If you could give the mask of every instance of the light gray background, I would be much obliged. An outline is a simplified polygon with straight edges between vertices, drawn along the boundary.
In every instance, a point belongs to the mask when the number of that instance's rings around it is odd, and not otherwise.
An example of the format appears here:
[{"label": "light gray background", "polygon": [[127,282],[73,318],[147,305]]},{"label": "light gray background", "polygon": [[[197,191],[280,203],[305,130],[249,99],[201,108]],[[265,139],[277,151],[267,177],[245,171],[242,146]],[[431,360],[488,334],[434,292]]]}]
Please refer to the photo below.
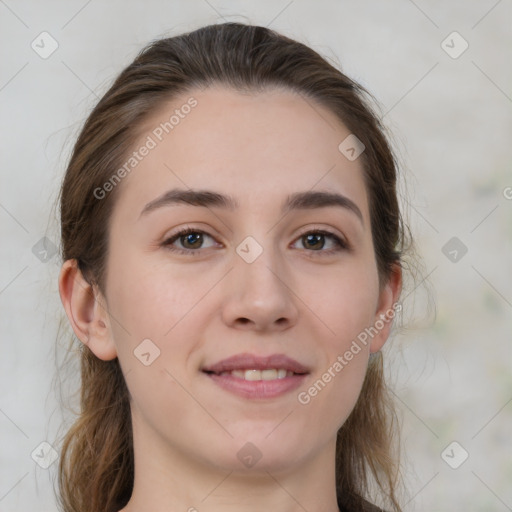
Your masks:
[{"label": "light gray background", "polygon": [[[53,487],[57,463],[44,470],[33,460],[49,460],[47,442],[55,446],[61,415],[52,382],[55,374],[54,347],[61,308],[57,290],[58,256],[48,252],[46,264],[32,250],[45,235],[58,246],[58,231],[52,207],[71,147],[84,118],[115,76],[149,40],[229,19],[266,25],[302,41],[342,66],[344,71],[367,87],[381,103],[385,123],[391,130],[408,183],[408,216],[425,262],[415,284],[427,276],[437,308],[436,316],[426,310],[428,298],[424,284],[404,300],[404,309],[415,314],[407,329],[386,348],[402,417],[407,486],[405,511],[512,511],[512,374],[511,370],[512,296],[512,175],[511,171],[512,57],[511,0],[437,2],[420,0],[364,1],[319,1],[293,0],[249,2],[214,0],[122,2],[81,1],[0,1],[1,66],[0,97],[2,131],[0,217],[2,231],[0,289],[2,356],[0,360],[0,428],[1,434],[0,511],[56,511]],[[43,60],[30,45],[45,30],[58,42],[58,50]],[[441,250],[452,237],[457,237],[469,251],[453,263]],[[470,458],[453,470],[440,455],[453,440],[460,444],[444,453],[453,466],[460,462],[465,450]],[[470,47],[455,59],[466,41]]]}]

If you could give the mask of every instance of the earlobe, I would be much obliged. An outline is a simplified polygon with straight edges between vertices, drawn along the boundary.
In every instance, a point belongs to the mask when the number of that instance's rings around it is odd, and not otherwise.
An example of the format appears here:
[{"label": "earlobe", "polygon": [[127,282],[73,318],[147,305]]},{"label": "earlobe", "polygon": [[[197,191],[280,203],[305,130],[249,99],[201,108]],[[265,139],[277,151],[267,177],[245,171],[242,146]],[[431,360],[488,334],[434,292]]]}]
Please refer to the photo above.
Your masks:
[{"label": "earlobe", "polygon": [[59,279],[59,291],[61,300],[74,333],[82,343],[86,344],[99,359],[106,360],[111,360],[118,356],[110,328],[109,319],[104,299],[99,291],[85,279],[77,265],[77,261],[74,259],[65,261],[61,269]]},{"label": "earlobe", "polygon": [[393,265],[387,282],[380,291],[379,298],[379,302],[374,321],[374,328],[377,333],[373,338],[371,342],[370,352],[373,353],[378,351],[383,347],[389,336],[394,319],[400,308],[397,302],[402,289],[402,269],[399,263]]}]

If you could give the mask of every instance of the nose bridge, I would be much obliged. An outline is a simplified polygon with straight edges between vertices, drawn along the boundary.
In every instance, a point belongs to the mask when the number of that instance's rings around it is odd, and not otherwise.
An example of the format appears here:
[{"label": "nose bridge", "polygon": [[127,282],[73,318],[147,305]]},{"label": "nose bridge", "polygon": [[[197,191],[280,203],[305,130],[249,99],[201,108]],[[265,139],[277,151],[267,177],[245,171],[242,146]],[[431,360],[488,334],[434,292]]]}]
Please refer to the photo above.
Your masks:
[{"label": "nose bridge", "polygon": [[283,267],[281,258],[270,235],[259,235],[259,241],[254,236],[247,236],[236,248],[235,270],[238,277],[245,285],[246,290],[257,293],[273,291],[279,293],[284,285],[282,281]]},{"label": "nose bridge", "polygon": [[293,295],[286,284],[285,265],[276,245],[272,241],[272,237],[260,235],[260,241],[253,236],[248,236],[240,242],[235,249],[234,260],[234,268],[231,274],[232,285],[226,301],[224,310],[225,320],[230,323],[250,324],[260,329],[274,325],[287,325],[296,321],[297,313]]}]

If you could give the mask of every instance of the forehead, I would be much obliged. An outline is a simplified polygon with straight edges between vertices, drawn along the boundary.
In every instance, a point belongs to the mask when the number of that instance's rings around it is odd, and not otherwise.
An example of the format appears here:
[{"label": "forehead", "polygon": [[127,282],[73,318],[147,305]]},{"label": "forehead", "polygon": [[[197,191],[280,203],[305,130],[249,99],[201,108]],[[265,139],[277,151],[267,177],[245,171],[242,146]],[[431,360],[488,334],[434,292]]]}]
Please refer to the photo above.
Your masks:
[{"label": "forehead", "polygon": [[339,151],[338,146],[351,133],[332,112],[315,101],[288,90],[277,89],[242,93],[219,85],[202,90],[191,90],[163,104],[145,120],[137,147],[144,145],[151,147],[122,184],[121,202],[127,202],[140,211],[144,205],[166,190],[174,187],[204,189],[222,192],[236,197],[242,206],[269,204],[297,191],[318,189],[342,192],[358,203],[365,217],[367,207],[361,159],[350,161]]}]

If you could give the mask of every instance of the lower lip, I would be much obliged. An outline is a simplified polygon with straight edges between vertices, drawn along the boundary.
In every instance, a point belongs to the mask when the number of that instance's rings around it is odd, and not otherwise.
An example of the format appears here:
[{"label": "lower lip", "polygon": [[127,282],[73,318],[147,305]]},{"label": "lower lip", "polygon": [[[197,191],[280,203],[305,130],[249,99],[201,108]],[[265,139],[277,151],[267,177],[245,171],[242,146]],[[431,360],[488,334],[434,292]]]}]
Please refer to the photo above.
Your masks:
[{"label": "lower lip", "polygon": [[299,387],[304,381],[308,374],[294,375],[280,379],[251,381],[246,380],[229,375],[220,376],[222,375],[204,373],[218,385],[224,389],[244,398],[255,399],[264,399],[277,397],[285,394]]}]

